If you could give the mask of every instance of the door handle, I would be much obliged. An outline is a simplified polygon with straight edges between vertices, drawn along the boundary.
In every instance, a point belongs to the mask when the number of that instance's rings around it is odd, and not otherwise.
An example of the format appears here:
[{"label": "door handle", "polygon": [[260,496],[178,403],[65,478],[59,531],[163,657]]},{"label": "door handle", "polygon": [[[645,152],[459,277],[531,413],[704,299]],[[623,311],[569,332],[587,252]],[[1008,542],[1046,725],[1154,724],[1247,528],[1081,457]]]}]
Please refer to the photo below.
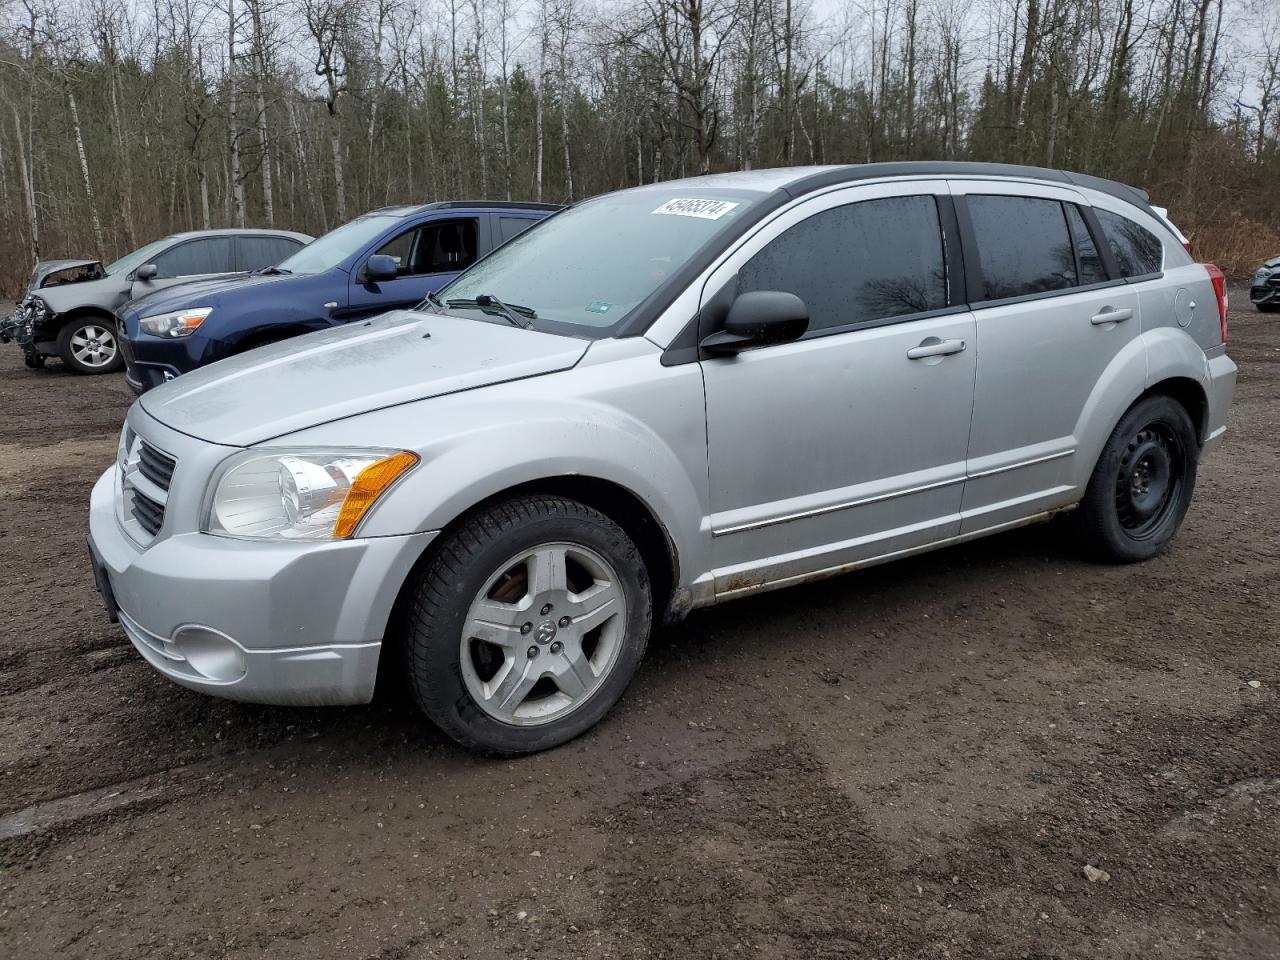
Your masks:
[{"label": "door handle", "polygon": [[1096,325],[1101,325],[1109,323],[1118,323],[1130,319],[1133,315],[1133,310],[1129,308],[1111,309],[1113,308],[1105,308],[1101,312],[1092,316],[1090,320],[1091,324]]},{"label": "door handle", "polygon": [[966,347],[966,341],[959,339],[942,340],[932,337],[928,337],[917,346],[908,350],[906,355],[910,359],[914,360],[945,356],[962,352]]}]

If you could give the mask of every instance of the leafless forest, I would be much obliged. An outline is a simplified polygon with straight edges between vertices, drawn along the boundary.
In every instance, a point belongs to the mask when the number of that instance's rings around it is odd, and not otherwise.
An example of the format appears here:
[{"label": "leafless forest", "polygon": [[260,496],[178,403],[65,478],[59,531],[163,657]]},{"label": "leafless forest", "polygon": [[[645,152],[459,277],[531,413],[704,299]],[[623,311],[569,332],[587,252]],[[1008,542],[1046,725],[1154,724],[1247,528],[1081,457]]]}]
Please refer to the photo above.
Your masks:
[{"label": "leafless forest", "polygon": [[1097,173],[1141,185],[1191,234],[1200,254],[1239,274],[1280,247],[1280,2],[1266,0],[734,0],[0,0],[0,288],[13,292],[35,258],[96,255],[109,259],[166,231],[243,224],[287,226],[317,234],[369,208],[391,203],[458,197],[572,200],[610,189],[698,172],[788,164],[931,158],[1027,162]]}]

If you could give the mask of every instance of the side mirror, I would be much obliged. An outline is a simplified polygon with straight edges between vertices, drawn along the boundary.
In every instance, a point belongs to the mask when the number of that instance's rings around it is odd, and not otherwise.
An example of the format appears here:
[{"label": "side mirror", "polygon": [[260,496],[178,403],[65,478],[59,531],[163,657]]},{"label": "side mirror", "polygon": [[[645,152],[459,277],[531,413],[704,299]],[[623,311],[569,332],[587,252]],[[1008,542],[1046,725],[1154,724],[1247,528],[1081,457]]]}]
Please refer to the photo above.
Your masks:
[{"label": "side mirror", "polygon": [[154,263],[144,263],[135,270],[134,275],[135,280],[144,281],[149,281],[156,277],[158,273],[158,266]]},{"label": "side mirror", "polygon": [[398,274],[398,264],[395,257],[383,254],[374,254],[367,260],[362,271],[362,279],[366,282],[382,281],[395,279]]},{"label": "side mirror", "polygon": [[723,329],[704,338],[700,347],[713,354],[733,354],[747,349],[795,340],[804,334],[808,327],[809,315],[806,303],[794,294],[781,291],[754,291],[740,294],[732,303],[725,319]]}]

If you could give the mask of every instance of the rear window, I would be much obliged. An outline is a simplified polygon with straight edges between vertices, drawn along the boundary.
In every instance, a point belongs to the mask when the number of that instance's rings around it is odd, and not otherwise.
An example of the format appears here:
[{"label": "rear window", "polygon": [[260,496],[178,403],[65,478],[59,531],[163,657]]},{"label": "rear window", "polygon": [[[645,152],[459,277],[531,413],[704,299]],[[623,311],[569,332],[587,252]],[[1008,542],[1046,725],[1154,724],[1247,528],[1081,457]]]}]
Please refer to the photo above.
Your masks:
[{"label": "rear window", "polygon": [[986,195],[969,195],[966,201],[976,241],[980,270],[981,300],[1001,300],[1074,287],[1077,282],[1075,255],[1062,205],[1059,201],[1040,198]]},{"label": "rear window", "polygon": [[1126,278],[1156,274],[1163,269],[1163,249],[1160,239],[1143,227],[1126,217],[1101,209],[1094,210],[1120,271],[1120,275]]},{"label": "rear window", "polygon": [[498,220],[499,226],[499,233],[498,244],[504,243],[533,226],[537,221],[533,219],[501,216]]},{"label": "rear window", "polygon": [[256,270],[277,264],[300,249],[303,244],[290,238],[271,236],[243,236],[238,239],[238,270]]},{"label": "rear window", "polygon": [[231,237],[222,236],[185,241],[154,258],[158,278],[171,278],[231,272],[235,269]]}]

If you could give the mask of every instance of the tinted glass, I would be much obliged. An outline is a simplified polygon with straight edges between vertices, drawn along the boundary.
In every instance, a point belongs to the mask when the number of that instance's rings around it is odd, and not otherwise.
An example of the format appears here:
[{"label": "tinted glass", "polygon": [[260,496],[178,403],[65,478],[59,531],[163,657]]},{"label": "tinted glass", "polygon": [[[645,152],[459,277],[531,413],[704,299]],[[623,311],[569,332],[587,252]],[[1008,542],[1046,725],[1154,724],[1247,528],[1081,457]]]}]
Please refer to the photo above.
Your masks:
[{"label": "tinted glass", "polygon": [[238,270],[256,270],[277,264],[282,260],[301,249],[302,243],[287,238],[270,236],[245,236],[238,239]]},{"label": "tinted glass", "polygon": [[1109,279],[1096,245],[1078,208],[1073,204],[1066,204],[1065,208],[1072,237],[1075,244],[1079,271],[1079,281],[1081,285],[1103,282]]},{"label": "tinted glass", "polygon": [[[738,222],[764,194],[685,185],[628,190],[591,199],[551,218],[494,251],[438,294],[442,300],[473,299],[481,294],[495,295],[508,303],[527,306],[538,312],[533,327],[582,336],[602,337],[617,329],[633,310],[732,225]],[[500,324],[506,320],[477,312],[477,316]]]},{"label": "tinted glass", "polygon": [[416,271],[425,273],[454,272],[462,270],[474,263],[478,258],[477,222],[474,218],[430,223],[422,229],[415,254],[414,265]]},{"label": "tinted glass", "polygon": [[126,273],[147,262],[154,255],[173,242],[169,237],[148,244],[129,253],[105,267],[105,272],[109,274]]},{"label": "tinted glass", "polygon": [[1163,263],[1163,251],[1161,241],[1152,233],[1128,218],[1100,209],[1094,210],[1123,277],[1141,276],[1161,272]]},{"label": "tinted glass", "polygon": [[498,217],[499,229],[499,243],[504,243],[531,227],[538,221],[528,218]]},{"label": "tinted glass", "polygon": [[477,260],[477,220],[470,219],[433,221],[398,235],[378,250],[378,254],[393,256],[398,261],[398,276],[412,276],[436,273],[461,271]]},{"label": "tinted glass", "polygon": [[1005,196],[969,195],[967,204],[976,240],[981,271],[982,300],[997,300],[1068,288],[1076,284],[1075,258],[1061,202],[1054,200]]},{"label": "tinted glass", "polygon": [[358,218],[338,227],[307,245],[277,265],[284,271],[301,274],[315,274],[331,269],[355,254],[385,231],[389,230],[401,221],[398,216],[371,215]]},{"label": "tinted glass", "polygon": [[234,267],[232,238],[225,236],[186,241],[155,257],[158,278],[173,278],[186,276],[232,272]]},{"label": "tinted glass", "polygon": [[794,293],[806,302],[812,330],[923,312],[946,307],[946,278],[941,234],[936,202],[930,195],[862,201],[818,213],[787,230],[754,256],[739,272],[739,291],[778,290]]},{"label": "tinted glass", "polygon": [[376,255],[390,256],[397,261],[397,276],[412,275],[411,258],[415,241],[419,233],[419,229],[415,228],[403,232],[385,244],[376,251]]}]

